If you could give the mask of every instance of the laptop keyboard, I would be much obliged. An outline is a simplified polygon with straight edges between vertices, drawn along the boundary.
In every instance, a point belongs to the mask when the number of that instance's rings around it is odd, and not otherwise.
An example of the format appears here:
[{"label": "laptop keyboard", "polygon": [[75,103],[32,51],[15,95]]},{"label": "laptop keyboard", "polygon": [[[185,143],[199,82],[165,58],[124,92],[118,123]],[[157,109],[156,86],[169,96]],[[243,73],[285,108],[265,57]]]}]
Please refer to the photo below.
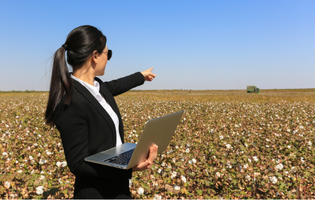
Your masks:
[{"label": "laptop keyboard", "polygon": [[129,163],[129,159],[130,160],[134,150],[135,149],[130,150],[119,155],[113,157],[109,159],[103,161],[105,162],[114,163],[112,164],[127,165]]}]

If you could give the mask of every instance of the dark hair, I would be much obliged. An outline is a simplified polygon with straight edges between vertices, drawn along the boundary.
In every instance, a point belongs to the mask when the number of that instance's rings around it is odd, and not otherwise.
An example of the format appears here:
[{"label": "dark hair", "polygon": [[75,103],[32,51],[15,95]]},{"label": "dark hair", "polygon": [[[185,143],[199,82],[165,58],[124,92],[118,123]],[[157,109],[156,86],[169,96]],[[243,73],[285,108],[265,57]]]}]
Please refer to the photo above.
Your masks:
[{"label": "dark hair", "polygon": [[54,125],[53,118],[55,110],[57,106],[60,102],[63,96],[66,95],[65,105],[69,105],[72,100],[73,81],[70,76],[66,62],[65,56],[65,52],[67,52],[67,60],[68,64],[72,66],[73,70],[74,71],[80,68],[87,59],[92,55],[95,50],[99,53],[102,53],[106,45],[106,38],[101,31],[94,27],[89,25],[85,25],[76,28],[71,31],[67,37],[66,42],[55,52],[54,56],[52,73],[50,87],[49,96],[46,110],[45,114],[46,124],[50,125]]}]

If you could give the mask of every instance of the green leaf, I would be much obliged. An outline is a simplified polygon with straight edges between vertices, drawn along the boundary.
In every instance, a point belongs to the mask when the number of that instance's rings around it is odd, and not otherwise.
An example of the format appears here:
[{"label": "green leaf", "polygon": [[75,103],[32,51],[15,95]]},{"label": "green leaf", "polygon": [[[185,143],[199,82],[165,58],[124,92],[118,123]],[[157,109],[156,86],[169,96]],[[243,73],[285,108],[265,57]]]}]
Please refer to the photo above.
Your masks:
[{"label": "green leaf", "polygon": [[198,189],[196,190],[199,196],[202,196],[203,192],[202,190]]}]

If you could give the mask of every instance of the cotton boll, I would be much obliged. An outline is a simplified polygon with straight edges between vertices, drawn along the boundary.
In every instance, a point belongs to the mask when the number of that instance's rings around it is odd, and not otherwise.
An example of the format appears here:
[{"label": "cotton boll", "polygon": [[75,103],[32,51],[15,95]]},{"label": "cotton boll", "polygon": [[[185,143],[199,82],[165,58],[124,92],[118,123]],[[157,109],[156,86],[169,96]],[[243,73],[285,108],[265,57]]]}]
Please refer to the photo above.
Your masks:
[{"label": "cotton boll", "polygon": [[67,162],[66,161],[62,161],[64,162],[61,162],[61,166],[63,167],[67,166]]},{"label": "cotton boll", "polygon": [[277,179],[274,175],[273,177],[269,177],[269,180],[274,184],[276,184],[278,180]]},{"label": "cotton boll", "polygon": [[186,183],[186,176],[185,178],[182,174],[181,176],[181,180],[185,183]]},{"label": "cotton boll", "polygon": [[154,198],[152,199],[157,200],[161,200],[162,199],[161,195],[155,194]]},{"label": "cotton boll", "polygon": [[140,188],[138,188],[137,192],[139,195],[143,195],[144,194],[144,190],[141,186]]},{"label": "cotton boll", "polygon": [[258,160],[257,156],[254,156],[253,159],[256,163]]},{"label": "cotton boll", "polygon": [[58,166],[56,167],[61,167],[62,163],[58,161],[57,161],[56,165]]},{"label": "cotton boll", "polygon": [[36,189],[36,194],[40,195],[43,194],[44,190],[43,191],[44,187],[45,186],[38,186]]},{"label": "cotton boll", "polygon": [[181,190],[180,189],[180,187],[176,185],[175,184],[174,189],[177,191]]},{"label": "cotton boll", "polygon": [[8,189],[11,187],[11,183],[8,181],[6,181],[4,185],[5,188]]}]

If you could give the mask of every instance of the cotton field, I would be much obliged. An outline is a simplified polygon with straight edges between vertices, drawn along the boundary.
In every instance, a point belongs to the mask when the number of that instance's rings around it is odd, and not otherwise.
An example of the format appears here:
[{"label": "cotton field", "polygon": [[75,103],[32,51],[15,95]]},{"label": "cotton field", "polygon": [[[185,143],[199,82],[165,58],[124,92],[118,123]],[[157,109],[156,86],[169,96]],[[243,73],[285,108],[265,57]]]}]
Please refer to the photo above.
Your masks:
[{"label": "cotton field", "polygon": [[[270,91],[264,91],[260,94],[248,94],[243,91],[132,91],[120,96],[116,97],[124,123],[126,142],[137,142],[143,129],[145,122],[151,119],[181,110],[185,111],[171,142],[166,151],[159,155],[151,170],[134,173],[130,183],[130,189],[134,198],[150,199],[181,198],[187,199],[206,198],[315,198],[315,193],[315,161],[314,154],[315,136],[315,90],[289,90],[280,92]],[[9,199],[22,198],[72,198],[74,178],[68,169],[58,131],[56,128],[45,125],[43,116],[48,96],[47,93],[0,93],[0,197]]]}]

